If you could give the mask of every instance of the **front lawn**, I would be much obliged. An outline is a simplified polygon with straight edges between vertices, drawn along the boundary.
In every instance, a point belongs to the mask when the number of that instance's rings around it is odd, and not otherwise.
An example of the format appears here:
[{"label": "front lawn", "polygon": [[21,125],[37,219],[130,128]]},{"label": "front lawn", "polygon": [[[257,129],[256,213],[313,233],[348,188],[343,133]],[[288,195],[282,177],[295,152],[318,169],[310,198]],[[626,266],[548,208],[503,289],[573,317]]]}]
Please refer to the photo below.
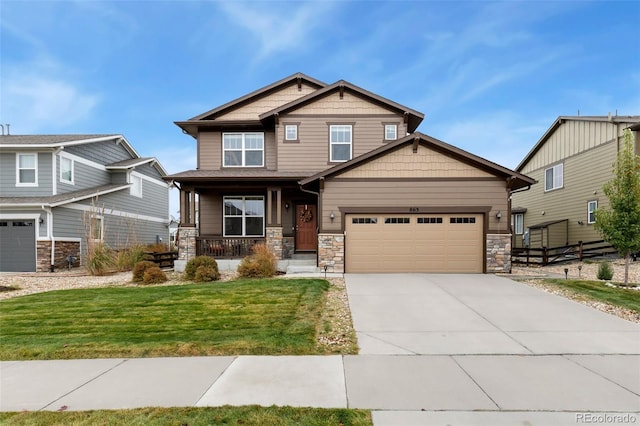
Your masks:
[{"label": "front lawn", "polygon": [[113,425],[117,424],[136,425],[187,425],[191,426],[206,425],[241,425],[245,426],[282,425],[301,425],[318,426],[322,425],[365,426],[372,425],[371,415],[369,411],[362,410],[278,407],[261,407],[255,406],[233,407],[226,406],[213,408],[148,408],[128,410],[109,410],[66,412],[38,412],[0,413],[0,423],[7,425],[35,426],[66,425]]},{"label": "front lawn", "polygon": [[545,279],[544,282],[569,291],[582,297],[606,303],[628,309],[640,314],[640,291],[608,286],[601,281],[554,279]]},{"label": "front lawn", "polygon": [[53,291],[0,301],[0,360],[181,356],[255,354],[294,354],[298,355],[322,353],[316,342],[316,334],[329,283],[323,279],[264,279],[154,287],[118,287]]}]

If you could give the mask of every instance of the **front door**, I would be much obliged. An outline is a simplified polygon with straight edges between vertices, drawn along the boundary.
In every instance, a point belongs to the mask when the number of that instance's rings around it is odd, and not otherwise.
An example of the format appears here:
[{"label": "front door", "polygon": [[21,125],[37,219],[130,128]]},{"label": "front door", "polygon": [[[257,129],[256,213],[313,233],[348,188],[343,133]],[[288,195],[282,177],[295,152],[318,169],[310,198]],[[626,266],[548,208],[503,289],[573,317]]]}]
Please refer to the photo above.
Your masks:
[{"label": "front door", "polygon": [[308,204],[301,204],[296,206],[296,242],[295,247],[296,251],[316,251],[317,247],[317,227],[316,206]]}]

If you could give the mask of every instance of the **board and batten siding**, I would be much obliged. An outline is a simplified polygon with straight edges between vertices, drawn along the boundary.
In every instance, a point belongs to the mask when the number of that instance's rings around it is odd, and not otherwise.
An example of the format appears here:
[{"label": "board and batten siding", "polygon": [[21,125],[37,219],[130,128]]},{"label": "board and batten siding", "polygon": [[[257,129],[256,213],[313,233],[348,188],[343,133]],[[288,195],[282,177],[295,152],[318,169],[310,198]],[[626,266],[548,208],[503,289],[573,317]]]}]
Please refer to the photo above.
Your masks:
[{"label": "board and batten siding", "polygon": [[[198,168],[201,170],[240,169],[240,167],[224,168],[222,162],[222,133],[233,133],[237,131],[230,130],[224,132],[218,131],[200,131],[198,137]],[[276,158],[277,154],[275,140],[275,135],[273,131],[262,131],[264,134],[264,156],[265,168],[268,170],[276,170]],[[260,130],[252,130],[246,132],[260,132]],[[244,130],[239,130],[236,132],[244,132]]]},{"label": "board and batten siding", "polygon": [[[549,221],[568,219],[568,244],[574,244],[580,241],[589,241],[600,240],[601,236],[587,220],[587,205],[589,201],[598,200],[598,208],[609,207],[609,202],[602,190],[603,185],[613,178],[612,167],[617,155],[617,142],[613,140],[581,153],[563,160],[563,188],[545,192],[544,172],[548,166],[531,171],[526,174],[538,181],[529,191],[512,193],[512,207],[526,207],[527,211],[524,215],[524,228]],[[579,220],[585,224],[580,225]],[[517,242],[517,246],[522,245]]]},{"label": "board and batten siding", "polygon": [[595,148],[603,144],[622,138],[624,129],[629,125],[624,123],[603,122],[597,121],[567,120],[559,126],[534,155],[522,168],[519,172],[528,175],[538,169],[555,163],[567,158]]},{"label": "board and batten siding", "polygon": [[[426,208],[430,207],[449,208],[464,210],[464,207],[490,207],[488,228],[490,233],[509,233],[507,213],[508,204],[505,189],[504,179],[495,178],[494,180],[476,179],[463,180],[419,179],[386,179],[374,182],[361,179],[327,179],[321,198],[322,232],[342,232],[340,207],[396,208],[408,212],[410,208]],[[495,216],[498,210],[504,213],[500,222]],[[333,210],[336,219],[330,221],[330,214]]]},{"label": "board and batten siding", "polygon": [[[16,186],[16,158],[17,152],[4,152],[0,153],[0,197],[29,196],[47,196],[52,195],[52,152],[39,152],[37,158],[37,186]],[[34,153],[26,149],[17,151],[21,153]]]},{"label": "board and batten siding", "polygon": [[215,118],[216,121],[245,120],[259,120],[259,115],[284,105],[309,94],[317,90],[316,88],[303,83],[300,89],[298,89],[297,83],[293,82],[290,86],[285,87],[278,91],[256,100],[244,106],[242,106],[228,113]]}]

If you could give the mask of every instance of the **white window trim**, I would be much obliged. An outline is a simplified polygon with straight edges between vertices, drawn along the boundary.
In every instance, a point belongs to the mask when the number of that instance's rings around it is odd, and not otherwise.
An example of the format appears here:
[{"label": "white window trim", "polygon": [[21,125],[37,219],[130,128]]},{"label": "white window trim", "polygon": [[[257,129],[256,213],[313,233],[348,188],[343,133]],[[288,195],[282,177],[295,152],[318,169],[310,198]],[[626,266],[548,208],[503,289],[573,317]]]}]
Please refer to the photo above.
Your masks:
[{"label": "white window trim", "polygon": [[[132,172],[129,176],[129,183],[131,184],[130,191],[130,195],[140,198],[144,197],[143,196],[143,180],[142,176]],[[135,191],[136,187],[134,184],[134,179],[138,181],[139,183],[139,190]]]},{"label": "white window trim", "polygon": [[[553,166],[549,167],[544,170],[544,184],[545,192],[547,192],[563,188],[564,183],[563,180],[563,176],[564,172],[563,167],[563,163],[560,163]],[[553,186],[550,188],[547,187],[547,173],[548,169],[553,171],[553,176],[551,184]]]},{"label": "white window trim", "polygon": [[[593,224],[596,222],[595,217],[595,211],[597,210],[598,206],[598,201],[596,200],[589,200],[587,204],[587,223],[589,224]],[[593,220],[590,220],[591,216],[592,212],[593,214]],[[591,208],[590,208],[593,203],[594,207],[592,211]]]},{"label": "white window trim", "polygon": [[[38,187],[38,153],[28,152],[16,152],[16,187]],[[31,183],[31,182],[24,183],[20,181],[20,157],[24,155],[30,155],[35,157],[34,167],[35,171],[35,182]]]},{"label": "white window trim", "polygon": [[[397,140],[398,138],[398,125],[396,124],[385,124],[384,127],[384,140],[386,141],[390,141]],[[393,138],[388,138],[387,135],[387,129],[389,128],[393,128],[394,136]]]},{"label": "white window trim", "polygon": [[[103,215],[99,215],[91,214],[93,215],[89,215],[90,227],[89,232],[89,236],[90,236],[92,241],[97,242],[105,241],[104,240],[104,217]],[[93,221],[95,220],[99,220],[100,222],[99,237],[101,238],[95,239],[97,238],[93,238]]]},{"label": "white window trim", "polygon": [[[222,159],[223,167],[237,168],[240,167],[264,167],[265,149],[265,136],[264,132],[226,132],[222,134]],[[224,145],[224,141],[225,135],[242,135],[242,145],[241,149],[242,157],[242,165],[229,165],[225,164],[225,151],[237,151],[237,149],[225,149]],[[263,145],[261,150],[253,149],[246,149],[245,138],[246,134],[258,134],[262,136],[262,145]],[[246,165],[246,151],[261,151],[262,154],[261,159],[261,165]]]},{"label": "white window trim", "polygon": [[[65,155],[60,154],[62,155],[59,155],[60,161],[60,182],[67,184],[74,185],[75,173],[75,161],[71,158]],[[67,180],[63,178],[63,160],[67,160],[70,161],[71,165],[71,180]]]},{"label": "white window trim", "polygon": [[[299,140],[298,137],[298,125],[296,124],[285,124],[285,140],[288,141],[295,141]],[[295,137],[291,138],[290,139],[288,129],[291,128],[295,129]]]},{"label": "white window trim", "polygon": [[[350,161],[353,157],[353,125],[349,124],[331,124],[329,127],[329,145],[330,162],[340,163]],[[348,127],[350,130],[350,142],[336,142],[332,141],[332,129],[339,126],[340,127]],[[349,158],[345,160],[337,160],[333,158],[333,145],[349,145]]]},{"label": "white window trim", "polygon": [[[256,237],[256,238],[265,236],[265,214],[266,210],[265,201],[265,197],[257,195],[247,195],[245,196],[237,195],[235,196],[224,196],[222,205],[223,225],[223,237],[234,238],[249,238]],[[247,197],[261,198],[263,205],[263,216],[249,215],[245,215],[245,203]],[[225,199],[242,199],[243,207],[243,214],[240,216],[235,215],[231,216],[227,216],[225,210]],[[246,217],[262,217],[262,235],[246,235]],[[226,217],[242,217],[242,235],[227,235],[226,228]]]}]

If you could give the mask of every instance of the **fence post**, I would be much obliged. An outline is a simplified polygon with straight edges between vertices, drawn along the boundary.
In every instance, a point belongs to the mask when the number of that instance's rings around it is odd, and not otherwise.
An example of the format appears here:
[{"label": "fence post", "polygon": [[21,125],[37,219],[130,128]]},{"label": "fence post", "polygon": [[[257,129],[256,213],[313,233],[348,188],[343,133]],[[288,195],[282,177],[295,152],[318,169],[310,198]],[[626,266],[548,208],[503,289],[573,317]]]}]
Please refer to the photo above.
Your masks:
[{"label": "fence post", "polygon": [[548,252],[547,247],[542,246],[543,256],[542,261],[544,266],[548,264]]},{"label": "fence post", "polygon": [[579,260],[582,261],[583,259],[583,242],[581,241],[579,241],[578,244]]}]

